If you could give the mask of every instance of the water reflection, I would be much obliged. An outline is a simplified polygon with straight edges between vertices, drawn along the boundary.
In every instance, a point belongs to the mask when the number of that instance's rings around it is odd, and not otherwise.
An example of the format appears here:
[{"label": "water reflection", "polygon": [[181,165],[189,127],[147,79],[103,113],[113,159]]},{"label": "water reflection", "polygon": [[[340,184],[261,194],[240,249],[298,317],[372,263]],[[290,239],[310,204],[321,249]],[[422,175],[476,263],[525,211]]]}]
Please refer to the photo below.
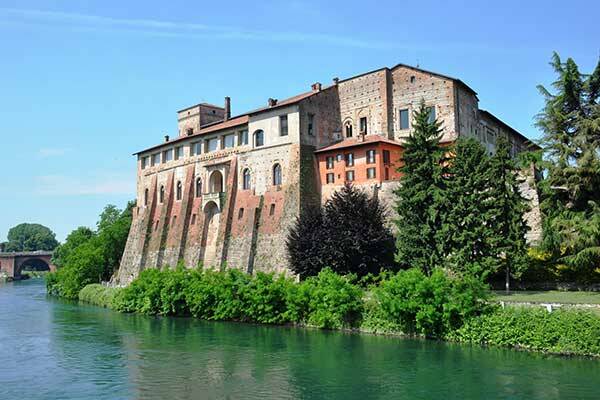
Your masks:
[{"label": "water reflection", "polygon": [[8,339],[11,328],[15,334],[29,324],[37,336],[28,340],[28,347],[18,352],[5,352],[6,346],[2,345],[2,358],[14,364],[17,356],[22,370],[36,372],[29,385],[18,385],[16,379],[4,380],[12,374],[0,365],[0,384],[0,391],[8,390],[7,394],[29,399],[47,398],[226,399],[440,399],[539,399],[596,398],[600,368],[598,361],[583,359],[568,359],[497,349],[490,349],[394,338],[231,323],[210,323],[191,319],[159,318],[120,314],[98,308],[48,300],[40,294],[44,287],[28,286],[12,287],[10,295],[0,286],[0,311],[4,311],[2,300],[20,301],[22,314],[17,323],[0,315],[0,339]]}]

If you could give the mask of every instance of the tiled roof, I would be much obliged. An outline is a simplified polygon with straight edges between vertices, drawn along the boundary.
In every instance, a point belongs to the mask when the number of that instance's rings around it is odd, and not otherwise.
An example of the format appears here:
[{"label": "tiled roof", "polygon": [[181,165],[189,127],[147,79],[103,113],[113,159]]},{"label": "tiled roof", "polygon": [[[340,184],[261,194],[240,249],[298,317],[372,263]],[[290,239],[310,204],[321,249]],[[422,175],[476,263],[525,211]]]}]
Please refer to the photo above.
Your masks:
[{"label": "tiled roof", "polygon": [[310,97],[322,91],[329,89],[332,86],[330,86],[319,91],[313,91],[307,92],[279,101],[274,106],[268,106],[256,109],[234,117],[226,121],[215,122],[211,124],[201,127],[199,131],[191,135],[187,136],[178,137],[168,142],[164,142],[137,152],[134,155],[144,152],[153,150],[162,147],[166,145],[170,145],[189,138],[206,134],[242,125],[247,124],[249,120],[249,116],[255,114],[294,104],[300,101]]},{"label": "tiled roof", "polygon": [[364,140],[359,140],[359,138],[354,138],[346,139],[334,144],[325,147],[317,150],[316,149],[315,153],[325,152],[337,150],[345,148],[353,147],[371,144],[376,143],[385,143],[395,145],[401,147],[403,146],[400,143],[386,138],[382,136],[376,135],[368,135],[364,137]]}]

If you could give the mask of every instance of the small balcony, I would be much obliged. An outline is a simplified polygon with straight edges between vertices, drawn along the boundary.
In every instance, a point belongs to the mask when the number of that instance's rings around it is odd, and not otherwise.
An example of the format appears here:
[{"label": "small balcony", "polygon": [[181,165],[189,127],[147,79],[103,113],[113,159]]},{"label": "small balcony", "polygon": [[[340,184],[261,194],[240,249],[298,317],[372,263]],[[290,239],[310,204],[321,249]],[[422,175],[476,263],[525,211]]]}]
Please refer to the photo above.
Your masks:
[{"label": "small balcony", "polygon": [[221,211],[223,207],[225,200],[226,196],[226,192],[209,192],[211,193],[207,193],[203,194],[202,199],[202,209],[204,209],[207,203],[211,202],[211,201],[218,205],[219,211]]}]

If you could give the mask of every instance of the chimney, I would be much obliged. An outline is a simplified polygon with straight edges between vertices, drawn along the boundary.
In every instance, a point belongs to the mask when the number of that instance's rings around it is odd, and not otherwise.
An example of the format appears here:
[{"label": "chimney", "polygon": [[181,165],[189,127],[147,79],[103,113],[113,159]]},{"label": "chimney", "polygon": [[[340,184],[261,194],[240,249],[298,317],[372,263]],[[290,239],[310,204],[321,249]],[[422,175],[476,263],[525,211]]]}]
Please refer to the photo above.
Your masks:
[{"label": "chimney", "polygon": [[169,135],[166,135],[164,136],[165,142],[169,142]]},{"label": "chimney", "polygon": [[275,106],[277,103],[277,99],[269,98],[268,101],[268,106],[271,107]]},{"label": "chimney", "polygon": [[226,121],[230,119],[231,115],[230,104],[231,106],[231,100],[229,96],[226,96],[224,100],[224,121]]},{"label": "chimney", "polygon": [[322,87],[321,83],[317,82],[311,85],[312,92],[320,92]]},{"label": "chimney", "polygon": [[338,77],[334,77],[333,79],[333,83],[334,85],[338,85],[339,81],[339,78]]}]

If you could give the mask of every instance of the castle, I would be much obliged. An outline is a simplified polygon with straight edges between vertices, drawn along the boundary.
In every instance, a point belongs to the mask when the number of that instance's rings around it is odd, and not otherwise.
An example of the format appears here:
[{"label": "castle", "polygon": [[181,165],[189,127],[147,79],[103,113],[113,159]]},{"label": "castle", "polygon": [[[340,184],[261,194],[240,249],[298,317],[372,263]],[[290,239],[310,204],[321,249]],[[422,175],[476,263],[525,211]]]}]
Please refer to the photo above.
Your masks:
[{"label": "castle", "polygon": [[[402,158],[403,140],[410,134],[412,113],[423,100],[432,116],[442,123],[444,142],[452,142],[460,136],[477,138],[491,153],[500,134],[509,138],[513,155],[537,147],[531,141],[487,111],[479,109],[477,93],[461,80],[400,63],[391,68],[385,67],[342,80],[335,78],[327,88],[317,82],[306,92],[284,100],[269,98],[266,106],[234,117],[230,116],[230,99],[225,97],[224,107],[203,103],[177,111],[179,136],[137,153],[137,205],[121,265],[114,278],[120,284],[128,283],[143,269],[183,263],[187,266],[226,267],[238,268],[251,273],[256,270],[287,272],[286,239],[288,230],[303,206],[318,206],[346,181],[377,193],[381,200],[391,204],[393,189],[398,185],[399,175],[396,170]],[[531,202],[538,202],[535,190],[524,190]],[[530,215],[527,220],[533,224],[539,223],[539,216]]]}]

